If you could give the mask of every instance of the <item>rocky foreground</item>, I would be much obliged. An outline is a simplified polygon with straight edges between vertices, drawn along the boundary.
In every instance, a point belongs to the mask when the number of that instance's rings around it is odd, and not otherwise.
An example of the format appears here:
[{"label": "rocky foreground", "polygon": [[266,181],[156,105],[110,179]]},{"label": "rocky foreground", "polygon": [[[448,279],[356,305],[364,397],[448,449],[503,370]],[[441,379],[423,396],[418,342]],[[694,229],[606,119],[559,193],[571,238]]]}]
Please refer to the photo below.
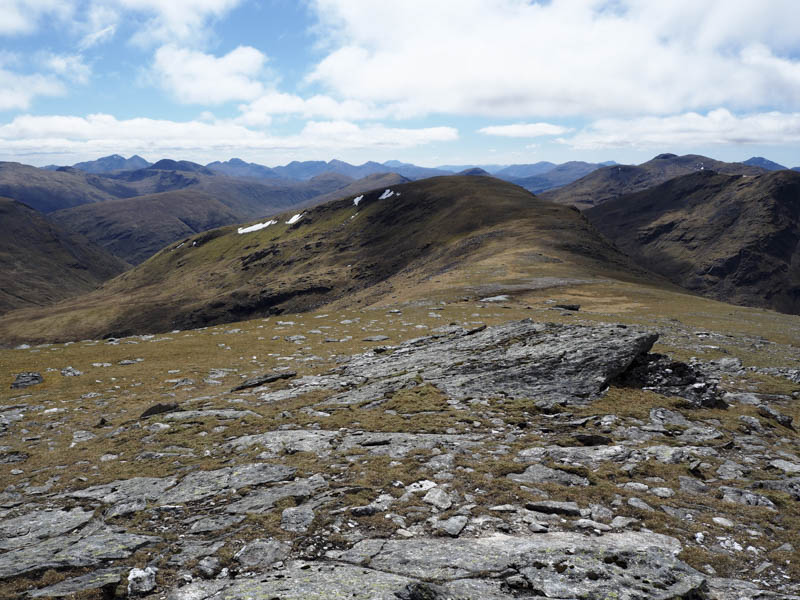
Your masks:
[{"label": "rocky foreground", "polygon": [[[225,328],[79,344],[86,365],[8,374],[13,390],[0,408],[0,463],[4,490],[0,494],[0,587],[3,597],[166,598],[173,600],[338,598],[423,600],[535,598],[568,599],[703,599],[800,598],[798,561],[800,513],[800,443],[794,427],[800,370],[745,368],[737,357],[682,362],[652,351],[658,333],[625,325],[537,323],[526,319],[492,326],[466,322],[440,327],[417,326],[424,336],[398,343],[387,326],[360,327],[368,352],[341,353],[352,338],[331,326],[265,320],[248,324],[252,332]],[[146,381],[149,354],[177,337],[212,339],[220,352],[237,350],[237,336],[251,334],[266,342],[283,344],[268,362],[252,357],[250,367],[206,366],[205,358]],[[51,380],[70,381],[68,392],[42,391]],[[752,383],[760,378],[785,387],[767,394]],[[137,390],[156,389],[144,407]],[[388,318],[413,329],[396,309]],[[130,375],[96,379],[104,369]],[[47,347],[9,351],[43,354]],[[72,350],[60,346],[51,359]]]}]

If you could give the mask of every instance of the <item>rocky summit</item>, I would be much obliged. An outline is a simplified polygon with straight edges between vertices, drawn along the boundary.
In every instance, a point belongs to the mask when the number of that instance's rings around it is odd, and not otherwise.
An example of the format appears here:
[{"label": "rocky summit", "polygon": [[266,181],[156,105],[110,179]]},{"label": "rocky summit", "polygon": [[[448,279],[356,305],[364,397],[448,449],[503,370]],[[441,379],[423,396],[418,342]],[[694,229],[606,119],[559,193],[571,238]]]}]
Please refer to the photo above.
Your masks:
[{"label": "rocky summit", "polygon": [[[800,598],[797,531],[800,524],[800,443],[794,428],[800,384],[797,347],[751,335],[726,336],[666,319],[645,324],[592,317],[575,303],[553,301],[526,307],[502,297],[265,318],[237,324],[159,334],[2,350],[7,379],[0,407],[0,595],[4,598],[144,598],[177,600],[337,598],[403,600],[550,598],[691,599]],[[754,348],[773,359],[771,367],[738,358]]]}]

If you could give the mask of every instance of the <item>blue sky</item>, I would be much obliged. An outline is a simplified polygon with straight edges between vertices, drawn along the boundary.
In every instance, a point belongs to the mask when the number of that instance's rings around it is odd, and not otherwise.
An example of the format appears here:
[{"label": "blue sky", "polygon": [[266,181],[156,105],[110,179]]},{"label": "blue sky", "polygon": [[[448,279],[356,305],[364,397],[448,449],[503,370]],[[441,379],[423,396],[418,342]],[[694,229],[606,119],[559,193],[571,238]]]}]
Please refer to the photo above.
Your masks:
[{"label": "blue sky", "polygon": [[584,160],[640,163],[661,152],[699,153],[730,161],[760,154],[789,166],[800,165],[800,19],[795,0],[669,0],[424,0],[0,0],[0,159],[36,164],[68,164],[113,153],[140,154],[151,161],[166,157],[208,162],[236,157],[273,166],[295,160],[340,158],[351,162],[396,159],[424,165]]}]

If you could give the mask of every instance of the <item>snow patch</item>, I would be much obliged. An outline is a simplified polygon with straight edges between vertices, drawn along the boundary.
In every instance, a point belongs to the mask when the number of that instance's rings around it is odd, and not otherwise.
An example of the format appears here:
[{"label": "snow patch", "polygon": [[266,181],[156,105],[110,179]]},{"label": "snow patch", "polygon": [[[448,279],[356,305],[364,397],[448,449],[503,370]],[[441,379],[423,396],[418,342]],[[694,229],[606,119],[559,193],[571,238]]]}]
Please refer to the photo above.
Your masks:
[{"label": "snow patch", "polygon": [[394,195],[394,192],[390,189],[386,189],[383,193],[378,199],[380,200],[387,199]]},{"label": "snow patch", "polygon": [[296,214],[289,219],[286,223],[286,224],[291,225],[296,223],[301,220],[301,219],[304,215],[304,213],[298,213],[300,214]]},{"label": "snow patch", "polygon": [[246,227],[241,227],[237,229],[237,234],[242,234],[254,232],[265,228],[271,225],[277,224],[277,220],[271,220],[263,223],[259,223]]},{"label": "snow patch", "polygon": [[359,195],[359,196],[353,199],[353,204],[356,206],[358,206],[360,202],[363,198],[364,197],[363,195]]}]

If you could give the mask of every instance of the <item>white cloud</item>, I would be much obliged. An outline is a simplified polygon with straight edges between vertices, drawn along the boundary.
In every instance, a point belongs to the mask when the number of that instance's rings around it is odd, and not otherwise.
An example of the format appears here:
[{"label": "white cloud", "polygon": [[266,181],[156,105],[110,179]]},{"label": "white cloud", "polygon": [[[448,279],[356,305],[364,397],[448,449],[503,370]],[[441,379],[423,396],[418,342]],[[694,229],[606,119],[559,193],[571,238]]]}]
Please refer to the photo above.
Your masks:
[{"label": "white cloud", "polygon": [[67,80],[74,83],[84,84],[88,82],[91,74],[91,70],[89,66],[85,64],[81,55],[69,55],[43,54],[41,61],[45,68]]},{"label": "white cloud", "polygon": [[78,159],[110,153],[141,154],[148,156],[178,156],[182,158],[216,160],[225,155],[274,156],[279,163],[289,151],[298,151],[305,155],[323,152],[329,156],[348,150],[359,149],[377,150],[405,148],[458,139],[458,133],[454,128],[438,127],[417,129],[393,128],[377,125],[365,127],[345,121],[309,122],[298,134],[279,136],[251,129],[230,121],[193,121],[181,122],[141,118],[121,120],[106,114],[97,114],[84,117],[22,115],[0,127],[0,156],[58,156]]},{"label": "white cloud", "polygon": [[46,15],[61,19],[66,19],[72,14],[74,7],[73,2],[62,0],[0,0],[0,35],[13,35],[28,34],[36,31],[40,19]]},{"label": "white cloud", "polygon": [[218,104],[233,100],[251,100],[259,96],[263,91],[263,87],[258,78],[262,73],[267,57],[255,48],[241,45],[224,56],[218,57],[189,49],[168,45],[159,48],[155,55],[153,71],[160,84],[180,101],[185,103],[208,104]]},{"label": "white cloud", "polygon": [[737,111],[763,110],[764,106],[788,111],[800,103],[800,35],[800,15],[795,0],[772,0],[764,4],[739,0],[672,0],[665,2],[642,0],[554,0],[536,3],[523,0],[407,0],[400,2],[364,2],[360,0],[312,0],[328,52],[308,77],[329,95],[375,105],[401,117],[434,114],[481,115],[521,119],[578,115],[600,117],[651,114],[661,115],[726,106]]},{"label": "white cloud", "polygon": [[568,128],[548,123],[541,122],[537,123],[522,123],[500,126],[488,126],[477,130],[481,133],[488,135],[516,138],[532,138],[546,136],[562,135],[568,132]]},{"label": "white cloud", "polygon": [[238,120],[244,124],[251,125],[258,125],[269,124],[273,115],[288,115],[297,116],[308,119],[317,118],[340,120],[358,120],[374,118],[379,118],[379,113],[372,107],[362,102],[349,100],[339,101],[324,95],[314,95],[306,99],[297,95],[278,92],[274,90],[266,93],[249,104],[240,106],[241,116]]},{"label": "white cloud", "polygon": [[56,96],[65,93],[64,87],[58,79],[40,74],[24,75],[0,68],[0,106],[0,110],[21,109],[27,109],[36,96]]},{"label": "white cloud", "polygon": [[122,9],[151,15],[133,38],[135,42],[147,46],[158,43],[174,43],[193,44],[206,37],[209,22],[222,17],[239,4],[241,0],[114,0]]},{"label": "white cloud", "polygon": [[569,138],[558,140],[576,149],[620,148],[624,147],[643,148],[694,147],[706,145],[737,144],[782,145],[800,143],[800,113],[770,112],[738,116],[725,109],[717,109],[704,115],[692,112],[669,117],[644,117],[632,119],[607,119],[596,121],[584,130]]}]

